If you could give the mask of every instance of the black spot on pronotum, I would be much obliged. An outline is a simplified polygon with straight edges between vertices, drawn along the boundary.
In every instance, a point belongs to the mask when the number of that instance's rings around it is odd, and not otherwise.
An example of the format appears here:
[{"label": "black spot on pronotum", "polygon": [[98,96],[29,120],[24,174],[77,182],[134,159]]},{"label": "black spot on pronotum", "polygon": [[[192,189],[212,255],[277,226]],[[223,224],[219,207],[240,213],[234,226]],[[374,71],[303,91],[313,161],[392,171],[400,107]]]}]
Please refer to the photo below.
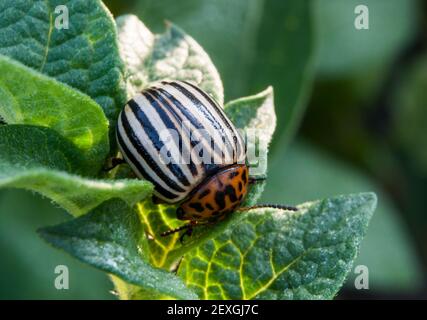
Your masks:
[{"label": "black spot on pronotum", "polygon": [[202,204],[197,202],[193,202],[189,204],[189,208],[190,207],[194,209],[198,212],[203,212],[204,209],[202,205],[200,205]]},{"label": "black spot on pronotum", "polygon": [[211,191],[210,189],[207,189],[201,193],[198,198],[199,199],[201,199],[208,195]]},{"label": "black spot on pronotum", "polygon": [[217,191],[215,195],[215,201],[218,205],[219,207],[219,211],[224,209],[225,207],[225,193],[221,191]]},{"label": "black spot on pronotum", "polygon": [[225,192],[229,197],[232,202],[236,202],[237,200],[237,198],[235,190],[233,186],[229,185],[227,185],[225,189]]},{"label": "black spot on pronotum", "polygon": [[206,208],[207,208],[212,211],[213,210],[214,210],[213,206],[209,203],[206,204]]},{"label": "black spot on pronotum", "polygon": [[242,191],[243,187],[243,185],[241,181],[239,181],[238,186],[240,193]]}]

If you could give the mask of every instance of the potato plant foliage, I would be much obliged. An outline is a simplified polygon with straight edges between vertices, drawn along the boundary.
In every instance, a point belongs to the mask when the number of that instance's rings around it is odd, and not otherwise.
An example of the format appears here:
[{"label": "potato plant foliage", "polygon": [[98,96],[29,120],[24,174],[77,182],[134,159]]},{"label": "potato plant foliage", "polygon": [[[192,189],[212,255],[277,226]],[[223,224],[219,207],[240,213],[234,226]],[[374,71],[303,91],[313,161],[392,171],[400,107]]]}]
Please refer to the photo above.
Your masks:
[{"label": "potato plant foliage", "polygon": [[[117,114],[128,98],[151,83],[163,79],[191,80],[223,104],[224,92],[220,76],[209,56],[195,40],[178,27],[169,23],[164,34],[153,34],[136,16],[128,15],[114,19],[100,0],[39,1],[35,0],[5,0],[0,3],[2,15],[0,30],[0,116],[3,123],[0,127],[0,186],[31,190],[46,196],[70,213],[70,221],[39,230],[40,235],[52,245],[109,274],[120,298],[127,299],[330,299],[336,295],[350,270],[376,205],[376,195],[369,193],[348,195],[301,204],[297,213],[270,209],[260,209],[234,214],[216,225],[198,229],[186,242],[180,243],[178,233],[162,239],[158,233],[183,224],[174,217],[174,206],[155,205],[151,202],[152,186],[149,182],[133,178],[124,167],[106,175],[102,170],[109,156],[117,151],[113,139]],[[268,145],[272,138],[276,123],[272,87],[259,93],[224,103],[225,111],[239,129],[259,129],[259,140]],[[57,30],[54,25],[55,6],[63,3],[69,8],[69,29]],[[265,185],[261,183],[250,189],[246,204],[255,204]]]}]

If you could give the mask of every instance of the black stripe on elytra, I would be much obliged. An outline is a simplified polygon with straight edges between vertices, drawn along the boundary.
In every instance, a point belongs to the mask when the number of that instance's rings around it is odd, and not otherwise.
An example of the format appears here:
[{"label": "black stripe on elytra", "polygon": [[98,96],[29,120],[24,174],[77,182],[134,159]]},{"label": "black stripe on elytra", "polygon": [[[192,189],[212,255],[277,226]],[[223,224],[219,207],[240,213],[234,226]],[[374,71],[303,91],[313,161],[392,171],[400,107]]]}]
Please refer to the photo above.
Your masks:
[{"label": "black stripe on elytra", "polygon": [[[182,119],[178,113],[176,111],[164,97],[156,91],[158,89],[155,88],[151,89],[145,90],[161,103],[159,103],[159,106],[163,109],[167,109],[172,115],[178,123],[182,123]],[[198,173],[197,166],[191,161],[187,165],[193,176],[196,176]],[[176,130],[176,132],[180,133],[182,129],[178,129],[169,118],[167,114],[168,113],[164,113],[171,123],[173,127],[172,129]],[[181,135],[180,140],[180,144],[179,149],[181,153],[184,147],[183,138]],[[190,139],[190,143],[193,148],[197,145],[197,142]],[[189,152],[191,151],[186,149],[188,148],[185,145],[185,152]]]},{"label": "black stripe on elytra", "polygon": [[233,139],[235,146],[236,150],[233,150],[236,154],[238,149],[237,142],[237,137],[238,133],[235,128],[234,126],[225,114],[222,108],[218,106],[218,104],[207,94],[202,90],[196,86],[186,81],[182,81],[185,83],[190,86],[202,95],[219,115],[221,119],[226,125],[229,131],[233,133]]},{"label": "black stripe on elytra", "polygon": [[205,130],[204,126],[202,124],[189,110],[189,109],[182,105],[182,103],[176,98],[166,90],[162,88],[158,88],[157,90],[171,101],[177,109],[179,109],[187,119],[196,129]]},{"label": "black stripe on elytra", "polygon": [[162,187],[162,186],[158,184],[159,183],[147,173],[139,162],[128,148],[122,138],[118,130],[117,131],[117,137],[118,143],[125,154],[125,155],[131,162],[136,168],[140,174],[142,176],[147,180],[151,182],[155,185],[155,189],[166,198],[172,200],[178,197],[179,196],[175,194],[170,192]]},{"label": "black stripe on elytra", "polygon": [[136,135],[127,118],[125,115],[125,112],[122,112],[121,117],[122,124],[126,134],[135,149],[141,157],[145,160],[152,170],[156,173],[158,177],[162,180],[170,187],[175,190],[179,192],[185,192],[185,190],[180,187],[163,172],[160,168],[158,164],[152,157],[146,149],[143,144]]},{"label": "black stripe on elytra", "polygon": [[[221,123],[218,122],[216,118],[208,108],[192,93],[186,88],[176,82],[171,82],[163,81],[161,84],[170,85],[176,89],[184,95],[203,115],[211,124],[214,128],[216,130],[221,133],[221,138],[223,143],[223,147],[228,149],[227,145],[228,146],[232,146],[232,143],[228,137]],[[210,146],[212,150],[215,150],[215,143],[214,139],[211,139],[211,144]],[[225,158],[224,150],[220,150],[221,154],[221,159]],[[234,154],[234,150],[230,151]]]},{"label": "black stripe on elytra", "polygon": [[[226,133],[222,124],[218,122],[216,118],[208,108],[192,93],[186,88],[176,82],[168,82],[170,83],[165,82],[165,84],[168,84],[172,86],[182,93],[186,97],[190,100],[197,109],[201,111],[207,120],[211,123],[214,128],[222,133],[223,141],[227,140],[227,144],[232,144]],[[218,108],[208,100],[208,101],[216,112],[220,117],[229,129],[232,130],[229,124],[224,118]],[[233,135],[234,138],[234,131],[230,131]],[[200,89],[195,91],[200,92]]]},{"label": "black stripe on elytra", "polygon": [[[176,108],[180,110],[187,119],[196,129],[201,130],[207,130],[193,114],[187,107],[183,106],[183,104],[176,98],[166,90],[158,87],[158,91],[165,96],[173,103]],[[211,142],[209,137],[205,137],[205,135],[202,135],[202,139],[206,141],[207,145],[211,147]],[[212,149],[211,152],[212,154],[215,153],[215,149]],[[221,154],[218,155],[221,156]]]},{"label": "black stripe on elytra", "polygon": [[[159,151],[164,145],[163,141],[160,140],[159,132],[150,122],[143,111],[141,109],[135,101],[136,106],[131,106],[131,108],[134,113],[136,118],[140,121],[142,126],[147,134],[148,136],[148,132],[153,132],[153,135],[156,140],[156,144],[161,148],[159,149],[155,148]],[[150,94],[143,92],[144,97],[146,98],[155,110],[160,118],[164,124],[166,128],[176,130],[175,126],[158,102]],[[170,162],[166,165],[169,169],[180,182],[186,186],[189,186],[190,184],[187,178],[184,174],[179,164]],[[140,118],[137,117],[141,114],[144,118],[142,122]],[[151,141],[154,138],[150,137]],[[159,153],[159,159],[160,157],[160,151]]]}]

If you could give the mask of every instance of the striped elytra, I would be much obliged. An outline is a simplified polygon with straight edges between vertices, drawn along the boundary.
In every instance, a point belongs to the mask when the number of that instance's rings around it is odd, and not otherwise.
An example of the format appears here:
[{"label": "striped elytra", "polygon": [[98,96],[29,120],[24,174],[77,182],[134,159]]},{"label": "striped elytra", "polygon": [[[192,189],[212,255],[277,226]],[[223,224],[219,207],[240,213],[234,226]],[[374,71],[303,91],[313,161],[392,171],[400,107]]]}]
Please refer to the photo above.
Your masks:
[{"label": "striped elytra", "polygon": [[[156,197],[168,203],[187,203],[192,196],[197,190],[206,189],[213,178],[225,170],[230,171],[238,164],[238,168],[245,167],[245,146],[243,140],[231,121],[226,116],[221,106],[208,94],[198,87],[188,82],[178,81],[164,81],[150,86],[130,99],[119,115],[117,127],[117,139],[120,150],[125,160],[139,178],[148,180],[154,184],[154,193]],[[187,205],[185,217],[180,217],[186,219],[190,216],[200,216],[202,201],[197,205],[197,209],[192,210]],[[215,212],[208,207],[216,207],[211,203],[206,203],[207,207],[203,207],[203,213]],[[239,183],[234,176],[229,174],[230,183],[234,180],[233,187],[239,188]],[[228,188],[230,195],[234,200],[233,192]],[[220,183],[226,183],[224,176]],[[217,188],[212,184],[211,188]],[[218,190],[210,190],[214,193]],[[218,201],[222,201],[218,195]]]},{"label": "striped elytra", "polygon": [[256,208],[271,208],[296,211],[295,207],[268,204],[242,208],[241,206],[247,193],[249,184],[263,179],[250,178],[246,163],[246,150],[245,143],[232,123],[225,114],[222,108],[204,91],[191,83],[180,81],[163,81],[143,90],[129,101],[119,115],[116,133],[118,144],[125,161],[129,164],[139,178],[151,181],[155,185],[154,194],[158,199],[168,203],[179,203],[176,213],[178,219],[190,221],[189,223],[174,229],[165,231],[160,235],[165,236],[184,230],[180,240],[186,235],[190,235],[195,226],[213,223],[220,220],[230,213],[237,210],[241,211]]}]

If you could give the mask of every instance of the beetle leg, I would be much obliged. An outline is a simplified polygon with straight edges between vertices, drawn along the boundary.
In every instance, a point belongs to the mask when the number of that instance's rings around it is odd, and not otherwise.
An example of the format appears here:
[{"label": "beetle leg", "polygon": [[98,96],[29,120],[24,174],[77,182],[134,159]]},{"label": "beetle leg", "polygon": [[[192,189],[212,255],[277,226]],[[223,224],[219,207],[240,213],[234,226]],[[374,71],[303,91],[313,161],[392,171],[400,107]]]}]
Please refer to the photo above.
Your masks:
[{"label": "beetle leg", "polygon": [[180,239],[179,239],[181,244],[183,244],[183,239],[184,241],[185,236],[191,237],[193,231],[193,227],[191,224],[187,229],[180,237]]},{"label": "beetle leg", "polygon": [[124,159],[120,158],[112,158],[111,161],[111,166],[103,169],[103,170],[107,172],[110,171],[119,165],[122,164],[126,163],[126,161]]},{"label": "beetle leg", "polygon": [[249,184],[253,184],[261,182],[266,180],[268,178],[265,176],[253,176],[251,177],[250,175],[249,180]]},{"label": "beetle leg", "polygon": [[208,222],[202,222],[202,223],[195,220],[190,220],[190,222],[188,224],[178,227],[177,228],[168,230],[160,234],[163,237],[165,237],[177,232],[179,232],[183,230],[185,230],[185,232],[181,235],[180,240],[181,244],[182,243],[185,236],[191,236],[194,228],[199,226],[204,225],[211,224]]},{"label": "beetle leg", "polygon": [[153,194],[152,199],[153,204],[157,205],[161,204],[165,204],[166,202],[155,195],[154,196]]}]

